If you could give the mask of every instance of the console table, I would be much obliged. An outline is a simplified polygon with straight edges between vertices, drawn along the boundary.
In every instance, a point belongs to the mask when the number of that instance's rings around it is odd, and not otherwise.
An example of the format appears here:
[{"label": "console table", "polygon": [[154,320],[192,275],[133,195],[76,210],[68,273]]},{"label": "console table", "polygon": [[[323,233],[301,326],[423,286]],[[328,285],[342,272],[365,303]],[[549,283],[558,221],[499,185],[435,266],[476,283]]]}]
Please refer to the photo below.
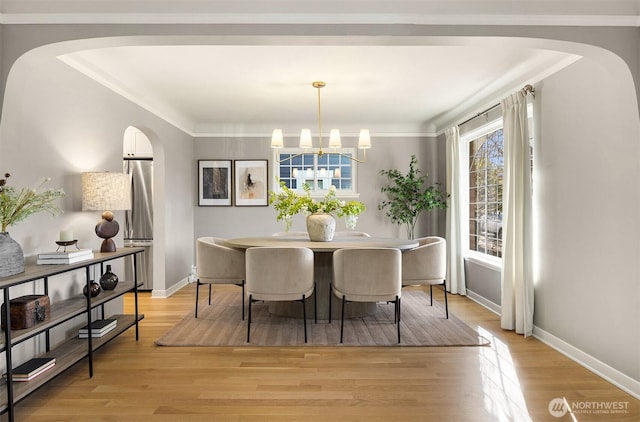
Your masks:
[{"label": "console table", "polygon": [[[0,352],[5,352],[6,368],[6,381],[0,385],[0,413],[7,413],[11,422],[14,418],[14,404],[85,357],[88,357],[89,378],[93,376],[93,352],[132,326],[136,327],[136,342],[140,336],[138,322],[145,316],[138,312],[138,282],[136,273],[137,255],[145,250],[141,247],[118,248],[115,252],[104,253],[94,251],[94,257],[74,264],[48,265],[37,265],[34,258],[28,259],[23,273],[0,278],[0,288],[3,292],[5,307],[5,329],[3,338],[0,342]],[[90,268],[94,265],[100,265],[100,275],[104,272],[104,262],[133,255],[134,280],[120,280],[115,290],[103,291],[96,297],[81,294],[67,299],[50,303],[50,317],[43,322],[23,330],[11,330],[9,301],[11,287],[43,280],[43,294],[49,294],[49,277],[65,273],[84,270],[87,291],[90,291]],[[30,381],[24,382],[12,382],[13,371],[12,350],[14,346],[39,335],[45,335],[46,351],[37,357],[56,357],[55,366]],[[135,294],[135,311],[133,315],[112,315],[108,317],[117,318],[117,327],[101,337],[91,338],[92,309],[102,306],[102,317],[104,318],[104,304],[131,291]],[[88,337],[81,339],[76,336],[69,338],[53,349],[50,348],[49,330],[80,315],[86,315],[86,324],[88,328]]]}]

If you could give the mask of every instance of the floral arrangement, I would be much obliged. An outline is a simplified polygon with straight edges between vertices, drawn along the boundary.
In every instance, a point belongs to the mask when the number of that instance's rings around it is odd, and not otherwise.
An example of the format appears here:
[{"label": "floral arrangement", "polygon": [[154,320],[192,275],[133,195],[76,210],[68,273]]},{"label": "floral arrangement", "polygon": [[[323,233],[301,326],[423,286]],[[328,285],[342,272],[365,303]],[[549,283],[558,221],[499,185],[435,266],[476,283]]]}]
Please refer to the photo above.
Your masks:
[{"label": "floral arrangement", "polygon": [[51,180],[45,177],[35,188],[24,188],[18,189],[7,185],[7,180],[11,175],[5,172],[4,179],[0,179],[0,232],[6,232],[8,227],[17,223],[25,219],[31,215],[42,211],[46,211],[54,215],[62,211],[53,201],[58,198],[65,196],[65,192],[61,189],[42,188],[44,184]]},{"label": "floral arrangement", "polygon": [[274,208],[279,212],[276,220],[285,222],[285,230],[288,231],[291,227],[293,215],[300,213],[306,216],[316,213],[323,213],[334,214],[338,217],[345,217],[346,226],[350,229],[354,229],[357,223],[358,215],[365,210],[365,205],[359,201],[344,201],[337,198],[335,185],[331,187],[322,201],[317,201],[311,197],[309,185],[303,184],[306,195],[300,195],[291,189],[287,187],[285,183],[280,181],[281,193],[269,192],[269,203],[274,205]]}]

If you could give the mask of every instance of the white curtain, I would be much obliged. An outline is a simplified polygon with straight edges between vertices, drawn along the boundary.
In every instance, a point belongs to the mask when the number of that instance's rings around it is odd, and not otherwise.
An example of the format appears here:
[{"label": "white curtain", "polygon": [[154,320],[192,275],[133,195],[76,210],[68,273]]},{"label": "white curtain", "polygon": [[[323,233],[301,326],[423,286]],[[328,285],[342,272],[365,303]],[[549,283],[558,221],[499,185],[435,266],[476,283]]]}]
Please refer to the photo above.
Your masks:
[{"label": "white curtain", "polygon": [[462,186],[462,147],[459,135],[458,127],[454,126],[446,130],[446,161],[447,175],[446,184],[449,195],[450,195],[446,212],[447,267],[447,273],[446,280],[448,284],[448,290],[452,293],[457,294],[466,295],[466,287],[462,246],[463,245],[462,232],[465,223],[462,220],[462,205],[461,201],[463,193]]},{"label": "white curtain", "polygon": [[528,128],[527,103],[527,92],[523,90],[515,93],[504,99],[501,103],[503,110],[504,147],[503,200],[503,252],[501,322],[502,328],[515,331],[526,336],[531,335],[533,330],[533,317],[534,305],[532,263],[532,226],[531,163]]}]

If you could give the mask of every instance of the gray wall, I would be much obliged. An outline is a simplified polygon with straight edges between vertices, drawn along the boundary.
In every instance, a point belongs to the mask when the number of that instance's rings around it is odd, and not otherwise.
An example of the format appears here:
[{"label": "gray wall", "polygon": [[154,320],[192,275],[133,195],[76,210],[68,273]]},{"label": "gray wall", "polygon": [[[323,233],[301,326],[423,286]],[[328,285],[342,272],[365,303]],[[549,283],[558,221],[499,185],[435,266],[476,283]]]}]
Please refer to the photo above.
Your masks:
[{"label": "gray wall", "polygon": [[501,280],[501,271],[466,258],[465,265],[465,277],[467,292],[468,295],[494,311],[499,311],[502,302],[501,293],[502,295]]},{"label": "gray wall", "polygon": [[[438,168],[441,164],[438,158],[439,151],[436,138],[373,138],[373,147],[367,153],[367,163],[358,164],[358,187],[361,201],[365,203],[367,209],[359,218],[356,229],[376,236],[397,237],[406,237],[404,228],[390,223],[382,211],[377,210],[377,206],[385,197],[380,191],[381,186],[386,183],[386,178],[378,174],[381,169],[396,168],[407,173],[411,155],[415,154],[418,158],[420,169],[425,174],[438,174]],[[207,236],[231,237],[267,235],[284,230],[284,223],[276,221],[277,212],[271,207],[198,207],[194,197],[194,237]],[[195,138],[195,144],[193,168],[193,184],[197,183],[196,172],[197,160],[220,159],[269,159],[269,177],[274,178],[273,151],[270,147],[270,139],[266,138],[227,139],[219,138]],[[432,234],[444,233],[444,221],[441,217],[442,225],[438,226],[438,214],[445,214],[441,212],[421,219],[415,233],[420,236]],[[303,215],[296,215],[291,230],[305,230],[305,220]],[[338,220],[337,230],[346,230],[343,220]],[[296,145],[296,140],[287,138],[286,145]],[[435,177],[430,177],[429,181],[436,181]],[[271,180],[270,189],[274,188]]]},{"label": "gray wall", "polygon": [[[145,132],[152,142],[156,159],[155,183],[156,199],[156,250],[163,255],[155,262],[154,289],[165,291],[188,274],[193,255],[191,237],[183,234],[193,232],[193,214],[190,206],[194,193],[191,174],[192,138],[125,99],[77,72],[44,52],[45,48],[24,56],[16,62],[8,80],[1,123],[0,168],[12,174],[11,183],[20,186],[30,186],[40,177],[51,176],[50,186],[63,188],[68,193],[62,204],[64,214],[54,220],[46,213],[37,215],[11,229],[12,236],[21,243],[27,256],[50,250],[62,228],[73,229],[82,247],[98,248],[100,243],[94,232],[95,223],[100,219],[100,212],[81,212],[80,173],[84,171],[122,171],[123,132],[130,125],[136,126]],[[117,237],[117,244],[122,245],[122,232]],[[122,221],[123,212],[116,212],[116,218]]]},{"label": "gray wall", "polygon": [[566,69],[544,80],[536,94],[541,111],[539,144],[535,147],[534,181],[536,244],[535,325],[635,379],[640,380],[640,337],[630,333],[640,333],[640,268],[637,264],[640,256],[639,226],[640,192],[640,136],[637,110],[626,105],[624,98],[632,87],[621,84],[614,72],[585,57]]}]

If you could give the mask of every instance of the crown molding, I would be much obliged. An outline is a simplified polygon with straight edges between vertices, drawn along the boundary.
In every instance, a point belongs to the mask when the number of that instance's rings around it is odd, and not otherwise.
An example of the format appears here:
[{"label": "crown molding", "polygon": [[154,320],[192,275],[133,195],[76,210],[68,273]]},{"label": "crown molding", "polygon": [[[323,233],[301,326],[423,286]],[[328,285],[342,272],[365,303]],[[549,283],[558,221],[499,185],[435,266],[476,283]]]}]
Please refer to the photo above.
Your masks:
[{"label": "crown molding", "polygon": [[[270,132],[233,134],[216,132],[197,131],[193,132],[184,132],[195,138],[252,138],[271,139],[272,133]],[[431,137],[435,138],[439,135],[434,132],[397,132],[393,133],[371,132],[370,135],[372,139],[375,138],[416,138]],[[353,137],[357,136],[353,133]]]},{"label": "crown molding", "polygon": [[439,15],[374,13],[364,14],[281,13],[275,14],[263,13],[94,13],[0,13],[0,24],[22,25],[33,24],[407,24],[428,25],[533,26],[600,26],[623,27],[640,27],[640,14],[599,15],[531,14],[527,15],[511,14],[443,14]]}]

